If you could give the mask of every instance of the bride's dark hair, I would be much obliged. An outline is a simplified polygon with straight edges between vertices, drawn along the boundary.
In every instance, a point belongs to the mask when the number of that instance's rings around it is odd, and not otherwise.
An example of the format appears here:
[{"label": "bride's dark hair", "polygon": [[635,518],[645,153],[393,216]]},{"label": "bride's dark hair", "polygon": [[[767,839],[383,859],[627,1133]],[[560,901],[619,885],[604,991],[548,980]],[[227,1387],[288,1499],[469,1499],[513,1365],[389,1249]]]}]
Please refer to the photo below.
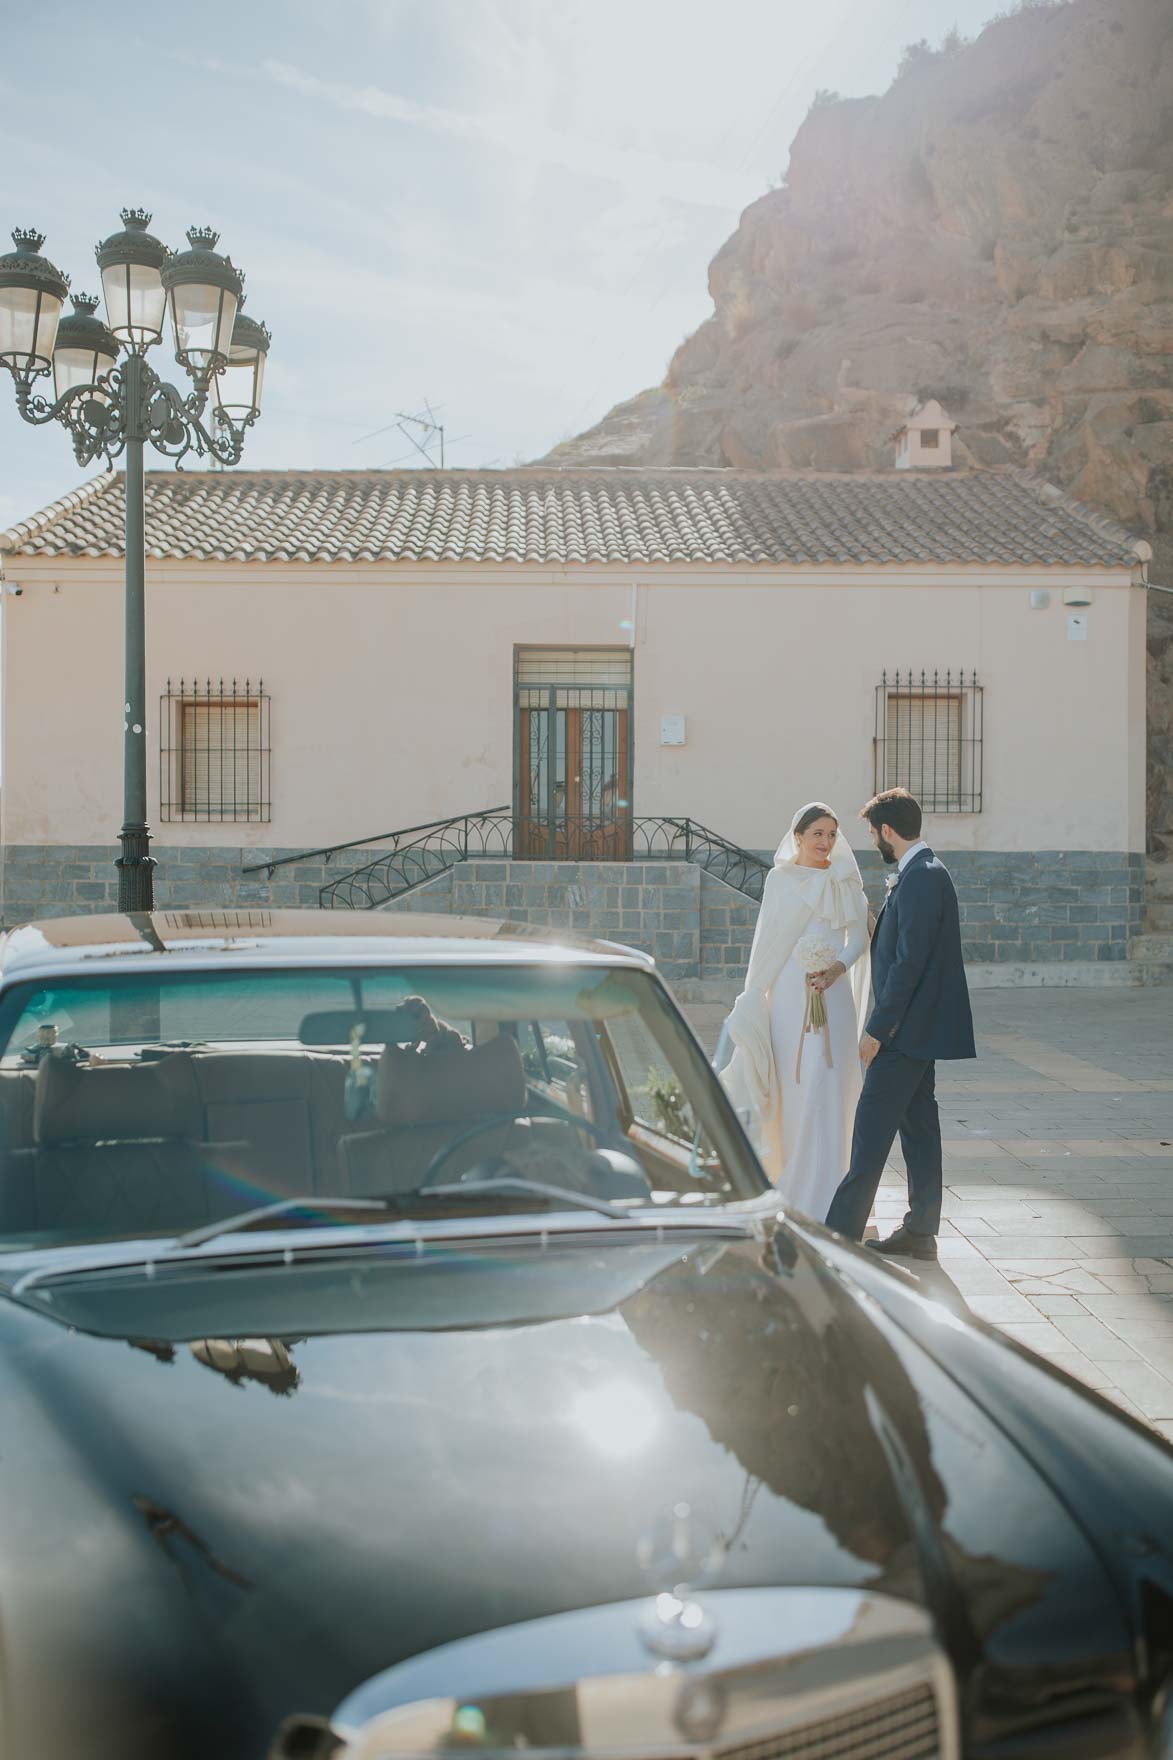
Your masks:
[{"label": "bride's dark hair", "polygon": [[826,817],[830,818],[838,829],[839,821],[833,811],[824,804],[815,803],[804,812],[794,827],[794,833],[796,837],[803,834],[816,822],[820,819]]}]

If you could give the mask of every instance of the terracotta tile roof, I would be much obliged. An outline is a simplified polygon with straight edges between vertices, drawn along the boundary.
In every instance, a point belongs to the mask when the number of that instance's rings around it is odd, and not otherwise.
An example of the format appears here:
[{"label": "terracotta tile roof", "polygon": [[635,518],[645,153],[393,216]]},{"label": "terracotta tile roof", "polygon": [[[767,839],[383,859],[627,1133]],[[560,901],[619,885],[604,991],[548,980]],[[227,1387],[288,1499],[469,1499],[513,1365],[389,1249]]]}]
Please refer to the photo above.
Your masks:
[{"label": "terracotta tile roof", "polygon": [[[539,467],[486,471],[147,473],[147,555],[184,561],[622,564],[827,565],[923,564],[1056,565],[1127,568],[1137,559],[1131,534],[1038,479],[1016,472],[763,475],[717,470]],[[123,477],[106,473],[0,536],[0,551],[18,555],[116,557],[123,553]]]}]

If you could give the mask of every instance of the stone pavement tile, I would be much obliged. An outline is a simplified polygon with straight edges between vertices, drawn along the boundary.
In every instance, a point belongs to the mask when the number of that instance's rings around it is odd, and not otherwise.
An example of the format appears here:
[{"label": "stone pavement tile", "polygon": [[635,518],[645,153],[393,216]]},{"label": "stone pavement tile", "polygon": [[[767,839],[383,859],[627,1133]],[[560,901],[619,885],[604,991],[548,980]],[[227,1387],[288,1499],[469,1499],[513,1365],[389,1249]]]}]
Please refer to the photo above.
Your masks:
[{"label": "stone pavement tile", "polygon": [[950,1225],[954,1231],[967,1238],[974,1236],[994,1236],[998,1233],[993,1222],[982,1217],[976,1216],[965,1217],[955,1216],[950,1220]]},{"label": "stone pavement tile", "polygon": [[[1109,1313],[1101,1312],[1098,1315],[1110,1329],[1143,1354],[1154,1349],[1173,1349],[1173,1309],[1164,1298],[1134,1298],[1104,1296],[1103,1301],[1121,1304],[1119,1311]],[[1088,1311],[1092,1311],[1090,1298],[1084,1298]]]},{"label": "stone pavement tile", "polygon": [[[1166,1235],[1122,1235],[1110,1238],[1110,1249],[1113,1254],[1130,1258],[1173,1258],[1173,1237]],[[1077,1257],[1087,1257],[1097,1250],[1101,1252],[1105,1243],[1102,1238],[1072,1236],[1067,1243],[1069,1251],[1077,1251]]]},{"label": "stone pavement tile", "polygon": [[1168,1268],[1164,1261],[1146,1258],[1094,1257],[1089,1255],[1086,1261],[1081,1261],[1081,1268],[1098,1276],[1114,1276],[1134,1274],[1144,1276],[1160,1274]]},{"label": "stone pavement tile", "polygon": [[960,1236],[953,1236],[939,1240],[938,1248],[940,1259],[948,1262],[951,1267],[958,1263],[967,1263],[982,1264],[986,1263],[981,1252],[972,1244]]},{"label": "stone pavement tile", "polygon": [[[1007,1279],[1018,1293],[1032,1298],[1037,1297],[1054,1295],[1058,1286],[1050,1280],[1030,1278],[1017,1274]],[[1076,1303],[1076,1297],[1072,1295],[1067,1298]]]},{"label": "stone pavement tile", "polygon": [[1074,1295],[1047,1293],[1029,1293],[1024,1285],[1015,1285],[1019,1293],[1027,1294],[1032,1306],[1043,1315],[1051,1318],[1064,1317],[1078,1317],[1087,1315],[1078,1298]]},{"label": "stone pavement tile", "polygon": [[977,1291],[966,1295],[967,1304],[974,1315],[991,1323],[1002,1325],[1008,1322],[1034,1322],[1037,1317],[1029,1302],[1008,1287],[1004,1292]]},{"label": "stone pavement tile", "polygon": [[[999,1261],[997,1269],[1004,1275],[1012,1278],[1027,1277],[1034,1279],[1053,1279],[1060,1275],[1085,1270],[1082,1260],[1070,1255],[1046,1260],[1028,1259]],[[1095,1288],[1102,1287],[1097,1282]]]},{"label": "stone pavement tile", "polygon": [[1138,1364],[1125,1362],[1113,1365],[1112,1378],[1114,1383],[1136,1406],[1147,1419],[1173,1419],[1173,1379],[1147,1364]]},{"label": "stone pavement tile", "polygon": [[1047,1260],[1066,1259],[1082,1259],[1086,1251],[1073,1240],[1058,1236],[1020,1234],[994,1237],[984,1244],[983,1250],[993,1263],[1020,1261],[1031,1259]]},{"label": "stone pavement tile", "polygon": [[1112,1197],[1099,1201],[1097,1207],[1104,1216],[1173,1216],[1173,1196],[1158,1196],[1141,1199],[1133,1198]]},{"label": "stone pavement tile", "polygon": [[1024,1239],[1040,1236],[1054,1238],[1094,1237],[1112,1242],[1122,1236],[1122,1231],[1096,1216],[1094,1212],[1081,1207],[1068,1205],[1059,1216],[1053,1213],[1026,1217],[1017,1222],[995,1219],[996,1232],[1001,1236],[1011,1236]]},{"label": "stone pavement tile", "polygon": [[968,1162],[977,1159],[986,1159],[992,1162],[1010,1161],[1012,1157],[1010,1151],[1002,1145],[983,1140],[974,1141],[967,1139],[950,1138],[943,1140],[943,1151],[947,1162],[951,1159]]},{"label": "stone pavement tile", "polygon": [[1118,1320],[1135,1320],[1146,1326],[1154,1323],[1154,1311],[1169,1303],[1170,1298],[1149,1294],[1138,1295],[1118,1294],[1103,1291],[1097,1294],[1089,1292],[1082,1295],[1082,1299],[1089,1312],[1111,1323],[1114,1330],[1121,1330],[1114,1324]]},{"label": "stone pavement tile", "polygon": [[992,1268],[987,1266],[975,1267],[950,1261],[947,1276],[961,1294],[967,1299],[972,1293],[999,1294],[1013,1287]]},{"label": "stone pavement tile", "polygon": [[1093,1362],[1078,1352],[1048,1352],[1047,1360],[1053,1365],[1064,1370],[1093,1389],[1107,1393],[1115,1385],[1109,1370],[1100,1364]]},{"label": "stone pavement tile", "polygon": [[1013,1320],[1001,1322],[1001,1330],[1039,1354],[1049,1356],[1057,1352],[1070,1352],[1073,1344],[1053,1324],[1036,1316],[1027,1320],[1017,1321]]},{"label": "stone pavement tile", "polygon": [[[1120,1236],[1125,1232],[1117,1224],[1096,1214],[1095,1209],[1067,1202],[1051,1204],[1043,1203],[1037,1206],[1038,1214],[1024,1220],[1022,1232],[1027,1234],[1042,1233],[1088,1237],[1097,1236],[1105,1241],[1105,1251],[1114,1237]],[[1003,1232],[1000,1219],[996,1219],[999,1233]]]},{"label": "stone pavement tile", "polygon": [[[1153,1154],[1143,1139],[1119,1137],[1098,1139],[1078,1139],[1069,1141],[1068,1146],[1073,1154],[1083,1157],[1104,1158],[1125,1158]],[[1173,1156],[1173,1149],[1161,1146],[1154,1152],[1166,1156]]]},{"label": "stone pavement tile", "polygon": [[1154,1426],[1169,1442],[1173,1443],[1173,1422],[1166,1420],[1156,1420]]},{"label": "stone pavement tile", "polygon": [[1108,1292],[1120,1294],[1143,1293],[1150,1289],[1148,1280],[1135,1274],[1125,1274],[1121,1275],[1101,1275],[1099,1281]]},{"label": "stone pavement tile", "polygon": [[1054,1317],[1053,1325],[1075,1347],[1095,1362],[1128,1361],[1140,1360],[1138,1351],[1102,1322],[1087,1313],[1076,1315],[1059,1315]]}]

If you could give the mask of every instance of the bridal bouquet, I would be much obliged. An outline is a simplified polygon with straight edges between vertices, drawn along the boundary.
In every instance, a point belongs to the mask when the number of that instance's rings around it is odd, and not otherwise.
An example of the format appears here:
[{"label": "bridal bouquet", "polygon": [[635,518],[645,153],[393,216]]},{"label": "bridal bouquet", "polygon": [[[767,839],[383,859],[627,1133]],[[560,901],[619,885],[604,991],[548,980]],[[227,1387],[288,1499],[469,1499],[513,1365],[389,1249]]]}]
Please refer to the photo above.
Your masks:
[{"label": "bridal bouquet", "polygon": [[[802,1042],[808,1032],[825,1032],[828,1023],[823,992],[811,988],[810,979],[833,965],[839,957],[840,950],[815,935],[801,939],[795,947],[793,957],[807,978],[806,1003],[796,1076],[800,1078]],[[829,1037],[825,1037],[825,1049],[828,1065],[832,1063]]]}]

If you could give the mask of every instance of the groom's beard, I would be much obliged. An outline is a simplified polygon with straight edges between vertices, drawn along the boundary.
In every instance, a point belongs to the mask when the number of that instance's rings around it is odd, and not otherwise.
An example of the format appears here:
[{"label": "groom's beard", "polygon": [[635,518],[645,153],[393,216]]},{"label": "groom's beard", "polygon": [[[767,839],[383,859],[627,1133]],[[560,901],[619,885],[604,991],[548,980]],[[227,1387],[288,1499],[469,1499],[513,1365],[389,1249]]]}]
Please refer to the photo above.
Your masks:
[{"label": "groom's beard", "polygon": [[884,862],[888,865],[895,865],[898,858],[895,850],[892,844],[877,834],[877,848]]}]

